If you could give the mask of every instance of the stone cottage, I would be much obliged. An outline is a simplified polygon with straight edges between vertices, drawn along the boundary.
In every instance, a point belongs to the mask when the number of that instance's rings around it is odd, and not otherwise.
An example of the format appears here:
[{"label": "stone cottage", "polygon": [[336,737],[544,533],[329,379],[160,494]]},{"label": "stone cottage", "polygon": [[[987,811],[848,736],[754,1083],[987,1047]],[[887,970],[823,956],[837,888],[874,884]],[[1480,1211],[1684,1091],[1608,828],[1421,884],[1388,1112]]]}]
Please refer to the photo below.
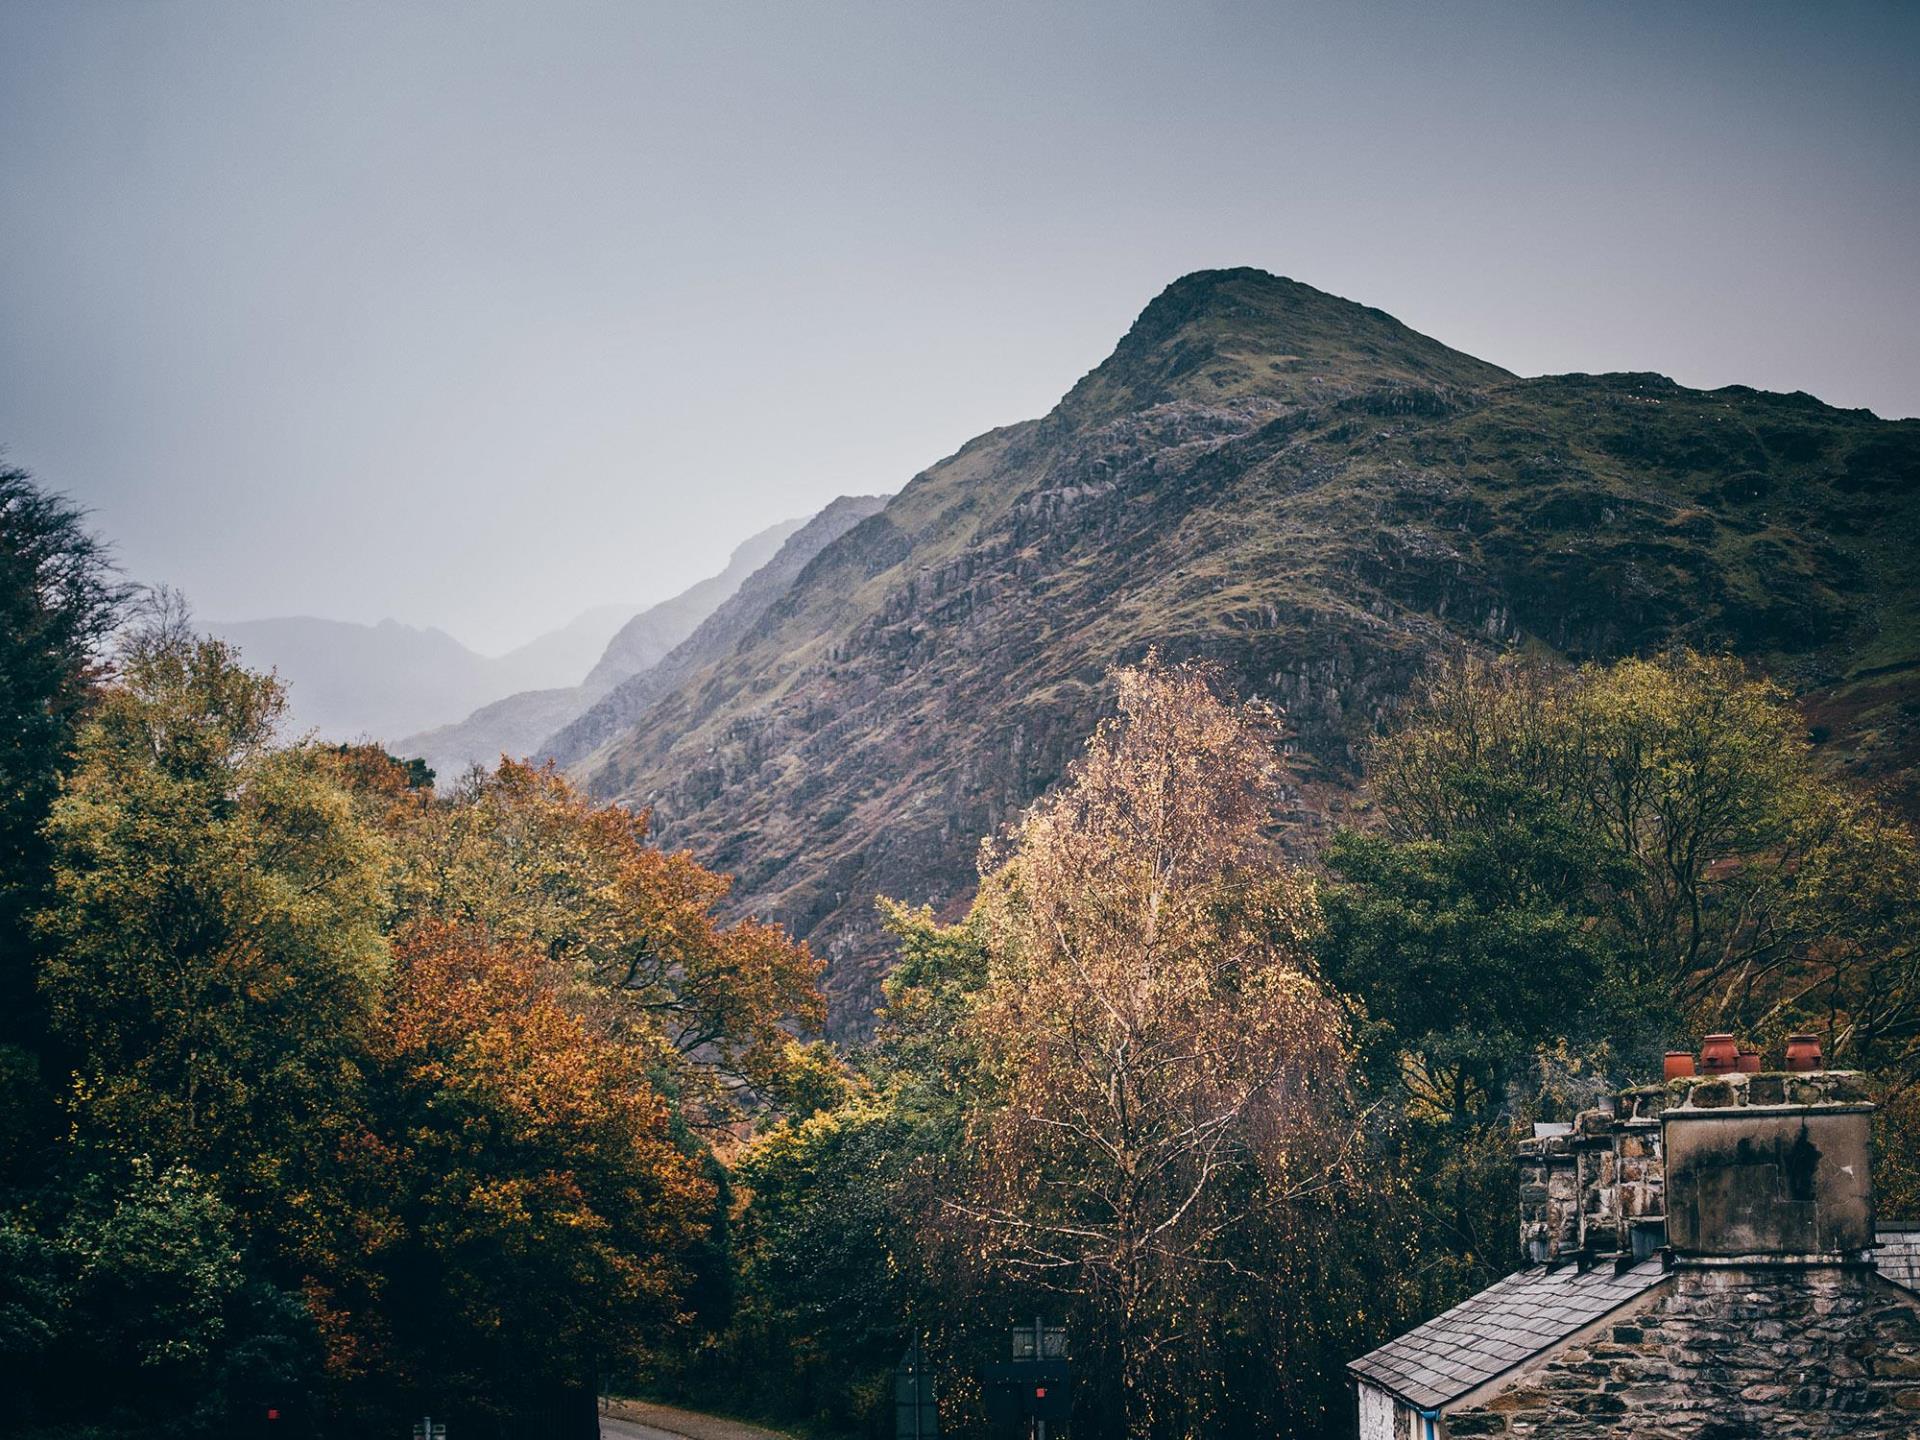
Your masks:
[{"label": "stone cottage", "polygon": [[1876,1220],[1869,1172],[1872,1105],[1856,1072],[1687,1074],[1662,1086],[1631,1089],[1570,1125],[1542,1127],[1519,1147],[1521,1241],[1535,1263],[1352,1363],[1362,1440],[1434,1440],[1503,1436],[1566,1440],[1790,1440],[1817,1437],[1920,1437],[1920,1229]]}]

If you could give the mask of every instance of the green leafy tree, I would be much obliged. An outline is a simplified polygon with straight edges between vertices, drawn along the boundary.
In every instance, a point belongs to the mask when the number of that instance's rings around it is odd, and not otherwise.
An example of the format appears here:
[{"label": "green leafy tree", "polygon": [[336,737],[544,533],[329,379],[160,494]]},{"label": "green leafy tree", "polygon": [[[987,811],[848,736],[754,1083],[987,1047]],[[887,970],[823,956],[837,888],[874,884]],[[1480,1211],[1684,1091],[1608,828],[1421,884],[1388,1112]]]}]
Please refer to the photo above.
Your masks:
[{"label": "green leafy tree", "polygon": [[[177,605],[166,600],[122,639],[115,680],[99,694],[46,831],[53,848],[52,898],[39,920],[46,950],[40,984],[66,1060],[70,1137],[58,1162],[74,1199],[50,1193],[39,1204],[43,1233],[57,1227],[70,1272],[73,1344],[121,1358],[93,1399],[145,1428],[204,1431],[218,1410],[266,1387],[311,1388],[318,1351],[307,1294],[357,1242],[344,1156],[364,1126],[367,1040],[385,969],[390,857],[377,830],[362,821],[325,752],[273,743],[283,698],[274,680],[247,672],[223,644],[195,636]],[[153,1226],[154,1263],[194,1265],[143,1280],[139,1251],[115,1246],[142,1225]],[[160,1362],[142,1337],[172,1335],[187,1348],[163,1385],[149,1373]],[[75,1380],[58,1370],[39,1387],[44,1396]]]},{"label": "green leafy tree", "polygon": [[80,512],[17,469],[0,467],[0,1115],[0,1185],[15,1180],[29,1184],[45,1163],[40,1151],[55,1122],[40,1069],[47,1040],[44,1011],[36,987],[40,949],[30,919],[47,901],[52,855],[43,827],[61,781],[73,764],[75,741],[98,677],[100,646],[115,623],[126,592],[116,581],[105,548],[86,529]]},{"label": "green leafy tree", "polygon": [[1615,1010],[1617,969],[1608,939],[1596,926],[1611,858],[1581,821],[1577,802],[1582,736],[1568,718],[1572,684],[1557,668],[1522,662],[1490,666],[1467,658],[1415,690],[1403,724],[1375,745],[1369,778],[1378,828],[1340,831],[1322,855],[1334,881],[1322,890],[1323,925],[1316,942],[1322,973],[1361,1012],[1374,1091],[1397,1099],[1405,1117],[1401,1158],[1430,1251],[1458,1263],[1449,1291],[1492,1280],[1512,1261],[1508,1096],[1536,1050],[1570,1034],[1591,1042]]},{"label": "green leafy tree", "polygon": [[[752,1391],[739,1398],[770,1413],[797,1416],[830,1430],[872,1430],[887,1405],[889,1372],[905,1346],[915,1314],[928,1319],[916,1301],[922,1262],[915,1233],[902,1210],[910,1169],[921,1147],[909,1117],[884,1097],[863,1092],[804,1119],[777,1123],[743,1155],[734,1175],[746,1198],[734,1233],[741,1292],[731,1343],[746,1367],[729,1366],[728,1389],[752,1375]],[[723,1377],[709,1373],[694,1378],[715,1391]]]},{"label": "green leafy tree", "polygon": [[949,1378],[972,1370],[981,1312],[1005,1309],[944,1227],[940,1199],[960,1147],[968,1106],[980,1095],[979,1055],[959,1026],[986,974],[986,951],[972,922],[942,927],[929,912],[882,901],[885,922],[900,944],[899,960],[883,983],[886,1005],[876,1037],[839,1063],[810,1048],[814,1064],[787,1068],[808,1081],[801,1093],[783,1095],[783,1113],[768,1117],[732,1169],[739,1196],[730,1236],[738,1296],[724,1329],[657,1378],[666,1388],[692,1401],[751,1410],[833,1433],[892,1435],[891,1369],[914,1338],[923,1339]]},{"label": "green leafy tree", "polygon": [[1537,658],[1455,656],[1435,669],[1368,756],[1373,825],[1339,835],[1329,848],[1320,964],[1332,984],[1358,999],[1374,1021],[1372,1063],[1404,1083],[1406,1110],[1427,1155],[1415,1165],[1436,1246],[1467,1260],[1474,1279],[1504,1268],[1511,1248],[1504,1152],[1507,1125],[1532,1113],[1530,1071],[1554,1050],[1589,1077],[1566,1094],[1649,1073],[1665,1046],[1727,1027],[1768,1043],[1803,1025],[1825,1031],[1830,1058],[1874,1068],[1889,1086],[1904,1091],[1917,1070],[1914,921],[1920,917],[1914,837],[1884,810],[1821,773],[1789,697],[1731,660],[1684,652],[1573,670]]},{"label": "green leafy tree", "polygon": [[74,1056],[70,1101],[81,1140],[109,1155],[188,1165],[220,1178],[221,1193],[241,1214],[287,1243],[327,1213],[320,1189],[338,1143],[358,1112],[359,1060],[386,960],[387,855],[379,835],[360,821],[320,753],[271,744],[284,701],[276,681],[246,671],[222,643],[192,636],[179,615],[164,615],[127,637],[117,683],[103,695],[48,827],[55,849],[55,903],[43,919],[50,950],[42,980],[56,1032]]},{"label": "green leafy tree", "polygon": [[8,1401],[14,1418],[56,1434],[186,1437],[231,1430],[275,1405],[288,1411],[318,1377],[319,1341],[298,1296],[259,1277],[240,1221],[204,1177],[182,1165],[161,1169],[136,1160],[108,1174],[87,1175],[49,1239],[11,1225],[0,1243],[0,1266],[26,1258],[34,1294],[7,1307],[14,1322],[31,1310],[26,1328],[7,1323],[0,1347],[31,1359],[31,1369],[14,1369]]},{"label": "green leafy tree", "polygon": [[[1915,915],[1912,834],[1884,810],[1821,773],[1790,697],[1732,660],[1682,652],[1571,671],[1525,657],[1457,658],[1435,671],[1369,758],[1369,788],[1379,821],[1371,832],[1341,837],[1331,863],[1356,878],[1355,905],[1419,891],[1413,877],[1439,866],[1431,896],[1464,895],[1503,926],[1551,922],[1569,941],[1546,946],[1540,963],[1567,981],[1560,1034],[1574,1034],[1585,1017],[1643,1064],[1670,1038],[1731,1024],[1769,1035],[1827,1012],[1858,1017],[1833,1029],[1838,1049],[1884,1060],[1901,1055],[1914,1018],[1902,924]],[[1506,997],[1542,991],[1496,963],[1477,994],[1443,988],[1441,1011],[1501,1027]],[[1334,948],[1336,966],[1369,953],[1364,926]],[[1374,968],[1355,987],[1387,1001],[1395,994]]]}]

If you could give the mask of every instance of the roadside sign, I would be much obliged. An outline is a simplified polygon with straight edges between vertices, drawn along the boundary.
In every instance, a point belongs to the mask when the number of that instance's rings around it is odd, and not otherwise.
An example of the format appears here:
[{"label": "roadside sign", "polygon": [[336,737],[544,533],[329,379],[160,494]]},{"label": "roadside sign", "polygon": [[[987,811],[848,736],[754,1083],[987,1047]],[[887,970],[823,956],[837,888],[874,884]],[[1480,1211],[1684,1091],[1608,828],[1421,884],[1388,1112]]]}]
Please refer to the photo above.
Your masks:
[{"label": "roadside sign", "polygon": [[1011,1330],[1011,1357],[1015,1360],[1062,1359],[1067,1358],[1067,1329],[1063,1326],[1049,1326],[1037,1323],[1016,1327]]},{"label": "roadside sign", "polygon": [[1072,1376],[1066,1327],[1048,1326],[1037,1316],[1031,1324],[1016,1327],[1009,1332],[1011,1360],[985,1366],[981,1373],[983,1396],[990,1421],[1003,1430],[1019,1425],[1035,1440],[1058,1436],[1072,1415]]}]

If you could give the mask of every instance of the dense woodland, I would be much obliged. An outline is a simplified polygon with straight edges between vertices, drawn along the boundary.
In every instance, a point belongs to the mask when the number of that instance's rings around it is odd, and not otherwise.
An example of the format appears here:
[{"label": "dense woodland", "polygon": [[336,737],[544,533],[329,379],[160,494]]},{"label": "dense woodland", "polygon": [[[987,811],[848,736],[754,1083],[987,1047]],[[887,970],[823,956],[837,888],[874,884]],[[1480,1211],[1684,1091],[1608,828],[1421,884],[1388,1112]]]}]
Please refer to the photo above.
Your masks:
[{"label": "dense woodland", "polygon": [[1518,1263],[1509,1154],[1516,1126],[1565,1116],[1707,1030],[1735,1029],[1776,1056],[1789,1029],[1817,1030],[1834,1062],[1866,1068],[1883,1099],[1882,1211],[1920,1213],[1920,851],[1893,812],[1824,772],[1788,694],[1736,661],[1682,650],[1573,669],[1547,655],[1458,653],[1435,664],[1369,750],[1363,804],[1308,862],[1282,853],[1286,718],[1203,665],[1150,653],[1110,676],[1110,709],[1065,779],[1005,833],[983,837],[977,898],[949,924],[906,897],[880,903],[898,950],[872,1040],[840,1049],[819,1041],[818,962],[774,926],[721,918],[727,879],[649,843],[645,817],[580,797],[558,773],[515,764],[453,778],[380,751],[289,738],[281,686],[196,630],[176,600],[130,592],[72,508],[15,471],[0,478],[0,1388],[9,1430],[47,1438],[259,1433],[273,1409],[284,1434],[390,1435],[427,1407],[476,1436],[534,1433],[599,1389],[663,1395],[828,1436],[892,1433],[891,1367],[915,1337],[935,1362],[949,1432],[987,1434],[975,1373],[1035,1311],[1072,1328],[1079,1436],[1345,1433],[1344,1361]]}]

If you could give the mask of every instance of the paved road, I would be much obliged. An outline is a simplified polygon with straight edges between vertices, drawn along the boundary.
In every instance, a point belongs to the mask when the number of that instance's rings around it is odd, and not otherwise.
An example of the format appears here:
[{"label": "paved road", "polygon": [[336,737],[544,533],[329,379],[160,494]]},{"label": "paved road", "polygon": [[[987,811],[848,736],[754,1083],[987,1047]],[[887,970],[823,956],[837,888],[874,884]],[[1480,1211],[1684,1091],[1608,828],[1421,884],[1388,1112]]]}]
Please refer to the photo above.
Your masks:
[{"label": "paved road", "polygon": [[600,1420],[600,1433],[604,1440],[686,1440],[680,1432],[661,1429],[635,1421],[618,1419],[612,1416],[603,1415]]},{"label": "paved road", "polygon": [[614,1403],[618,1413],[600,1415],[600,1427],[603,1440],[791,1440],[783,1434],[740,1422],[646,1402],[624,1401]]}]

